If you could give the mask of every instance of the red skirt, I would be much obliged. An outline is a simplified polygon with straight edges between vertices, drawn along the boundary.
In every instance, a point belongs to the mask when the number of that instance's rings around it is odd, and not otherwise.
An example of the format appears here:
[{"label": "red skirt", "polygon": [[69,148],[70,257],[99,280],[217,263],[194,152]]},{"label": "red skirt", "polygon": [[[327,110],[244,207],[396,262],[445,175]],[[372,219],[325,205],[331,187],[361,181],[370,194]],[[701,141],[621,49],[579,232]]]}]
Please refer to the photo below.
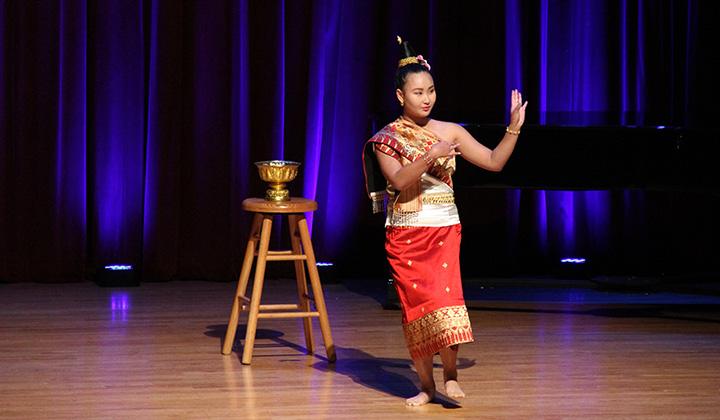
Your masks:
[{"label": "red skirt", "polygon": [[402,309],[404,334],[411,357],[414,359],[433,355],[443,348],[473,341],[472,331],[463,295],[459,262],[459,250],[461,238],[461,224],[439,227],[387,227],[385,248]]}]

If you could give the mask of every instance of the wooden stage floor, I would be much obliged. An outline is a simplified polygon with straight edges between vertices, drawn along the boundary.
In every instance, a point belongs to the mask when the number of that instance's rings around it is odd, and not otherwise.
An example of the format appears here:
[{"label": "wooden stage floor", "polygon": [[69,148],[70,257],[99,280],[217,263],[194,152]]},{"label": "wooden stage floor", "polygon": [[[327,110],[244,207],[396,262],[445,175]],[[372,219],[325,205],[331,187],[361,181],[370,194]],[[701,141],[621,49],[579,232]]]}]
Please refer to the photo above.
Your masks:
[{"label": "wooden stage floor", "polygon": [[[715,304],[600,302],[575,297],[567,301],[513,299],[512,288],[505,299],[484,300],[482,290],[466,291],[476,342],[460,348],[460,382],[468,396],[459,402],[446,398],[419,408],[405,407],[403,399],[416,393],[416,380],[404,345],[398,310],[383,310],[376,296],[352,285],[332,284],[324,285],[339,359],[335,365],[327,364],[319,330],[314,320],[319,355],[305,355],[300,320],[261,320],[252,366],[242,366],[239,359],[245,320],[242,316],[235,353],[222,357],[220,349],[235,285],[230,283],[196,282],[145,283],[138,288],[100,288],[91,283],[58,284],[0,284],[0,418],[111,418],[115,419],[196,418],[445,418],[676,418],[681,419],[720,418],[720,312]],[[283,303],[295,297],[292,282],[268,279],[264,303]],[[443,393],[440,369],[436,369],[439,391]]]}]

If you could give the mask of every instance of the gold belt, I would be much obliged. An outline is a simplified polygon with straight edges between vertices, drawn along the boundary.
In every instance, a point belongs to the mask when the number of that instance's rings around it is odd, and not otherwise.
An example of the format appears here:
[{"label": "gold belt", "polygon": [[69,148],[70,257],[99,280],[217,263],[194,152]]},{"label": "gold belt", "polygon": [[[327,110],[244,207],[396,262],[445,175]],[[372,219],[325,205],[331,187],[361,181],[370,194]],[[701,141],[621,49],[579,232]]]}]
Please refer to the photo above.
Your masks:
[{"label": "gold belt", "polygon": [[454,204],[454,193],[431,193],[427,194],[422,194],[422,204]]}]

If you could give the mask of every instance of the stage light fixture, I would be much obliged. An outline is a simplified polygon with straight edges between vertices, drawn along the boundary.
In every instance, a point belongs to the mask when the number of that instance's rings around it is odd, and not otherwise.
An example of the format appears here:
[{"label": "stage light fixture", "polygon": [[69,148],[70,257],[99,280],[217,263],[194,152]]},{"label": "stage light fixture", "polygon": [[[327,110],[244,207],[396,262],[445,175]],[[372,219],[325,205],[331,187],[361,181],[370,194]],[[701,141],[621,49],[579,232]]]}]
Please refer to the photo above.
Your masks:
[{"label": "stage light fixture", "polygon": [[132,264],[118,263],[105,265],[97,272],[96,278],[96,282],[99,286],[106,287],[130,287],[139,286],[139,276]]},{"label": "stage light fixture", "polygon": [[561,263],[568,264],[584,264],[586,263],[586,259],[584,258],[564,258],[560,260]]},{"label": "stage light fixture", "polygon": [[323,262],[317,261],[316,265],[320,278],[323,283],[338,283],[337,273],[336,272],[336,268],[333,262]]}]

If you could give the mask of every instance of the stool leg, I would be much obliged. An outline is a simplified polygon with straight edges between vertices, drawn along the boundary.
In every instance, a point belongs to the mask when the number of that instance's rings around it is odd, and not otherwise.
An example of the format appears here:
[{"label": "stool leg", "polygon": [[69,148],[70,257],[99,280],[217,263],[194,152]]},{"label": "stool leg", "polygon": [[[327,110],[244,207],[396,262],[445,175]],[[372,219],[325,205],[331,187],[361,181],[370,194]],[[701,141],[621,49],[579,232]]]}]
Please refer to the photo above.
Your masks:
[{"label": "stool leg", "polygon": [[245,296],[250,272],[254,258],[254,254],[257,246],[259,229],[262,221],[262,214],[256,213],[253,219],[247,244],[246,251],[238,281],[238,285],[236,291],[233,301],[230,317],[226,331],[226,333],[222,348],[222,354],[227,355],[231,353],[234,342],[240,313],[240,296]]},{"label": "stool leg", "polygon": [[269,240],[272,227],[272,215],[264,214],[263,216],[259,247],[252,293],[246,331],[246,335],[241,363],[246,365],[251,363],[256,331],[264,278],[266,262],[269,245]]},{"label": "stool leg", "polygon": [[307,222],[304,215],[298,215],[298,226],[307,264],[311,284],[315,301],[315,305],[319,313],[319,319],[320,327],[326,349],[328,360],[335,363],[336,357],[334,344],[332,340],[330,326],[322,288],[320,281],[313,249],[307,225]]},{"label": "stool leg", "polygon": [[[306,312],[310,312],[310,301],[308,291],[304,265],[302,261],[296,260],[294,263],[296,278],[299,303],[300,310]],[[303,252],[301,244],[300,235],[298,231],[298,217],[295,213],[288,216],[289,222],[289,226],[292,249],[294,254],[301,255]],[[306,347],[309,353],[312,354],[314,350],[314,346],[312,332],[312,321],[310,317],[303,318]]]}]

